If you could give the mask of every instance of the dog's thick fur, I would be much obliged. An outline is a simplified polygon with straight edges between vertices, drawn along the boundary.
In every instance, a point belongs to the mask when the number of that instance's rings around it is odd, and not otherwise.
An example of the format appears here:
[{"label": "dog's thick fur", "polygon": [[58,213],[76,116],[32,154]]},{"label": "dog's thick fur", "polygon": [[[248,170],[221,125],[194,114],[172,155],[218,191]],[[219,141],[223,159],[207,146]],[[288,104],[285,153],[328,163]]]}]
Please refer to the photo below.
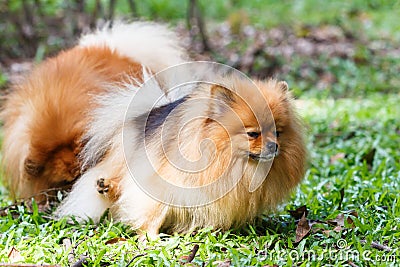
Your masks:
[{"label": "dog's thick fur", "polygon": [[177,39],[165,26],[149,23],[136,22],[131,24],[116,23],[112,30],[105,28],[94,33],[83,36],[77,46],[41,63],[21,82],[13,85],[11,93],[7,95],[1,116],[4,126],[3,154],[4,178],[6,184],[15,198],[29,198],[33,196],[39,201],[44,199],[42,192],[52,188],[68,187],[81,175],[81,163],[77,157],[83,147],[82,136],[91,120],[91,114],[96,105],[95,96],[103,94],[113,85],[135,79],[142,80],[142,64],[153,72],[157,72],[169,66],[181,63],[185,55],[178,45]]},{"label": "dog's thick fur", "polygon": [[[15,86],[17,90],[10,95],[4,112],[5,126],[4,159],[11,189],[18,196],[29,196],[49,187],[75,180],[80,175],[74,170],[84,170],[74,185],[71,192],[56,211],[58,216],[74,215],[78,218],[98,220],[108,207],[113,217],[155,236],[160,230],[186,231],[199,227],[212,226],[223,229],[243,225],[264,212],[274,209],[303,178],[306,152],[303,137],[303,127],[293,108],[291,97],[286,83],[273,80],[251,82],[228,73],[217,77],[218,83],[193,86],[188,93],[167,94],[169,79],[175,77],[148,79],[152,74],[182,61],[182,51],[172,37],[171,33],[161,26],[139,23],[115,26],[112,30],[105,30],[83,37],[78,46],[39,66],[24,83]],[[149,96],[131,107],[130,103],[140,89]],[[148,109],[156,94],[162,94],[161,101],[152,109]],[[197,75],[189,72],[175,75]]]}]

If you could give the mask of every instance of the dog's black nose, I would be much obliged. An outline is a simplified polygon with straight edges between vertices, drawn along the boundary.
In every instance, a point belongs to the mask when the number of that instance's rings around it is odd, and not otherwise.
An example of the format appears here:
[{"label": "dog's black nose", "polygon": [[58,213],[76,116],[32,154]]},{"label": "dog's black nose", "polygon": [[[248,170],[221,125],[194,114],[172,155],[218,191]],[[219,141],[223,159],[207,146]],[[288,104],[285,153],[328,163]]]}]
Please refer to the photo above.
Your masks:
[{"label": "dog's black nose", "polygon": [[278,144],[274,142],[269,142],[266,144],[266,148],[268,152],[269,153],[274,153],[278,151]]}]

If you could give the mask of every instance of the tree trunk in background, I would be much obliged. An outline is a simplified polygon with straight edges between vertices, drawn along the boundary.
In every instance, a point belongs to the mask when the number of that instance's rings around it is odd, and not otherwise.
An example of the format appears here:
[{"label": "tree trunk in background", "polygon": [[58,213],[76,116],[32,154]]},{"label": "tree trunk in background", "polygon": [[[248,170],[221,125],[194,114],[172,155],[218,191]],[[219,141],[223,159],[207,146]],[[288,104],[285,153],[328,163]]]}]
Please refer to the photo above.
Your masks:
[{"label": "tree trunk in background", "polygon": [[205,28],[204,22],[200,8],[199,8],[197,0],[189,0],[188,7],[187,23],[191,38],[192,43],[195,41],[196,35],[199,35],[201,39],[203,52],[207,51],[211,51],[211,49],[209,45],[208,39]]}]

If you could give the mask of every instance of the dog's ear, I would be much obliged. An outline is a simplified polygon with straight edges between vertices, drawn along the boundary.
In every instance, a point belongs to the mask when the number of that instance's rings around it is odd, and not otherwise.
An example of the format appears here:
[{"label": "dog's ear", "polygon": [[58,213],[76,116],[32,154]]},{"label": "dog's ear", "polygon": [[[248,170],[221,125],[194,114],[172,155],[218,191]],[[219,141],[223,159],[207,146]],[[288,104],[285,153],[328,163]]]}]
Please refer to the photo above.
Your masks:
[{"label": "dog's ear", "polygon": [[235,93],[233,92],[229,89],[220,85],[212,85],[210,89],[209,109],[210,115],[220,115],[229,110],[230,110],[230,106],[235,102]]},{"label": "dog's ear", "polygon": [[217,85],[215,84],[211,86],[210,93],[212,98],[226,103],[227,104],[229,104],[235,101],[235,94],[229,89],[220,85]]}]

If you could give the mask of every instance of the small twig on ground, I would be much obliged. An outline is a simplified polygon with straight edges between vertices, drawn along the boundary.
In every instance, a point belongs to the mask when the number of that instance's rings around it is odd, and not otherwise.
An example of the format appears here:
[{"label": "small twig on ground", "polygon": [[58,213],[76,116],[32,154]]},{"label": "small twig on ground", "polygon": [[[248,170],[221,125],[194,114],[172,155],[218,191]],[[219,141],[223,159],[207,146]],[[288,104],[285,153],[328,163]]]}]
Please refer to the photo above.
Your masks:
[{"label": "small twig on ground", "polygon": [[[374,241],[371,242],[371,247],[376,249],[384,251],[389,252],[392,250],[390,247],[380,244]],[[361,240],[362,245],[367,243],[366,240]]]},{"label": "small twig on ground", "polygon": [[132,265],[132,263],[135,259],[139,257],[144,256],[147,254],[145,253],[141,254],[138,254],[133,257],[128,263],[125,267],[128,267],[131,263]]},{"label": "small twig on ground", "polygon": [[197,244],[195,244],[192,250],[187,259],[187,262],[192,262],[195,257],[196,254],[199,248],[199,245]]},{"label": "small twig on ground", "polygon": [[389,247],[378,243],[373,241],[371,244],[371,247],[384,251],[390,252],[392,249]]}]

